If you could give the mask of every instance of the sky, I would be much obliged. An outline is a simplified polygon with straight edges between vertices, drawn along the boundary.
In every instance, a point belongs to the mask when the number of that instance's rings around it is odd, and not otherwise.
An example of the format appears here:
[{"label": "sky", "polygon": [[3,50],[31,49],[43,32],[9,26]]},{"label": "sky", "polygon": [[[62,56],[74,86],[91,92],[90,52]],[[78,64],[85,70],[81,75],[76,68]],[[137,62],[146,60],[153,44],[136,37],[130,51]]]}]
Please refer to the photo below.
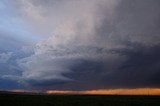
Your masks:
[{"label": "sky", "polygon": [[160,87],[160,0],[1,0],[0,3],[0,90],[16,90],[20,89],[32,91],[40,91],[40,92],[53,90],[83,91],[105,89],[121,89],[156,88]]}]

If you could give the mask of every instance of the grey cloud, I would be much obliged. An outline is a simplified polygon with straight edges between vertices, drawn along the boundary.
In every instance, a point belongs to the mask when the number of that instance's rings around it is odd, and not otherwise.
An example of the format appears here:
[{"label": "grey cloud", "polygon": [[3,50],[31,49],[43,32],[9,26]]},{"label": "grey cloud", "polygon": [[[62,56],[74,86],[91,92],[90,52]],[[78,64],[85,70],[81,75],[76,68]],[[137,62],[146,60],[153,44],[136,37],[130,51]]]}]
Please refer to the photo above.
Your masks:
[{"label": "grey cloud", "polygon": [[[34,53],[32,56],[18,60],[18,64],[23,70],[21,78],[32,86],[43,86],[43,88],[64,89],[86,89],[99,88],[130,87],[149,86],[159,86],[159,78],[157,77],[159,74],[159,45],[160,33],[158,29],[159,27],[159,17],[160,19],[159,9],[160,5],[158,0],[153,1],[149,0],[127,0],[129,1],[123,0],[112,0],[114,1],[108,0],[98,0],[91,3],[91,4],[86,1],[82,1],[86,4],[84,6],[82,2],[77,2],[79,5],[67,4],[73,11],[70,11],[67,16],[67,17],[54,31],[55,33],[47,39],[41,42],[37,43],[34,49]],[[58,84],[54,83],[58,81]]]},{"label": "grey cloud", "polygon": [[20,49],[24,46],[28,45],[30,42],[31,44],[31,42],[22,37],[19,38],[18,36],[21,36],[13,33],[11,35],[11,32],[8,32],[0,30],[0,51],[10,52],[14,52]]},{"label": "grey cloud", "polygon": [[[150,45],[158,44],[159,42],[160,37],[159,36],[159,18],[160,20],[159,6],[160,4],[158,0],[153,1],[149,0],[140,0],[142,1],[137,0],[131,1],[133,0],[124,1],[126,0],[121,0],[115,10],[114,13],[113,17],[111,19],[105,18],[102,20],[103,24],[96,30],[97,35],[101,36],[100,42],[109,42],[105,45],[112,43],[110,44],[115,47],[117,45],[123,45],[123,42],[127,41],[143,43],[143,44]],[[105,14],[105,8],[103,11],[104,11]],[[103,16],[106,17],[107,17],[107,15]]]},{"label": "grey cloud", "polygon": [[120,66],[116,72],[111,74],[110,77],[109,77],[104,80],[110,84],[108,85],[113,85],[121,87],[158,87],[160,86],[159,83],[160,81],[158,77],[159,75],[159,68],[160,70],[159,63],[160,65],[159,56],[159,45],[151,46],[147,46],[139,44],[134,44],[134,47],[133,45],[129,48],[127,48],[115,51],[117,52],[121,55],[125,55],[127,58],[127,60]]},{"label": "grey cloud", "polygon": [[12,57],[12,53],[10,52],[8,53],[0,53],[0,63],[5,63]]},{"label": "grey cloud", "polygon": [[67,10],[66,6],[69,6],[65,3],[66,1],[49,0],[45,1],[35,0],[14,0],[16,1],[12,1],[8,2],[4,1],[5,5],[10,7],[8,10],[10,14],[11,12],[13,17],[21,19],[26,25],[28,31],[34,33],[34,36],[37,37],[47,38],[48,37],[53,33],[54,29],[57,25],[57,24],[61,24],[58,22],[63,21],[61,20],[65,18],[63,18],[65,13],[64,11]]},{"label": "grey cloud", "polygon": [[[18,60],[18,63],[20,67],[24,70],[22,74],[22,78],[25,80],[31,80],[42,81],[42,82],[46,80],[47,81],[51,80],[72,81],[72,78],[66,77],[65,78],[64,74],[69,73],[73,71],[71,68],[73,67],[84,59],[89,59],[94,61],[99,60],[100,57],[102,58],[102,55],[104,55],[109,51],[104,50],[100,48],[96,48],[76,47],[74,49],[60,48],[52,49],[52,51],[49,51],[49,50],[44,53],[40,54],[35,54],[27,58],[22,59]],[[47,48],[46,45],[45,48]],[[99,58],[97,58],[98,56]]]},{"label": "grey cloud", "polygon": [[102,59],[98,61],[89,60],[88,58],[84,59],[77,59],[75,64],[69,68],[73,71],[71,72],[62,74],[66,77],[71,78],[72,78],[72,81],[63,82],[59,81],[56,81],[59,83],[55,84],[56,80],[49,81],[47,84],[47,82],[43,83],[33,83],[38,87],[43,87],[43,89],[56,89],[67,90],[65,89],[72,90],[77,90],[96,89],[117,88],[124,88],[145,87],[159,87],[159,81],[160,83],[159,74],[160,65],[159,56],[159,45],[149,47],[145,45],[132,43],[130,41],[130,46],[129,44],[128,48],[112,50],[112,52],[108,58]]},{"label": "grey cloud", "polygon": [[[22,49],[21,51],[21,49],[17,50],[14,48],[15,50],[11,52],[7,52],[2,50],[0,52],[0,79],[5,80],[11,82],[19,83],[16,81],[21,80],[20,75],[21,77],[22,69],[18,66],[17,62],[17,59],[21,59],[31,55],[32,53],[32,51],[26,49]],[[23,47],[26,48],[28,47]]]}]

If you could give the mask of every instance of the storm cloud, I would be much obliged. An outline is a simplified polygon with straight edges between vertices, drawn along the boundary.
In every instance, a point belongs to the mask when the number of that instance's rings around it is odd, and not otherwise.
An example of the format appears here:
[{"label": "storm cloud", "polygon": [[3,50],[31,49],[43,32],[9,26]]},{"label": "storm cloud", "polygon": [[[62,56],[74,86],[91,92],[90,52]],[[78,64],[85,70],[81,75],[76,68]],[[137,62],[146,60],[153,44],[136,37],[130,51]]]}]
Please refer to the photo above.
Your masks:
[{"label": "storm cloud", "polygon": [[[160,79],[159,80],[160,68],[160,29],[160,0],[126,0],[80,0],[82,1],[74,0],[67,0],[69,1],[61,0],[47,0],[46,2],[37,0],[31,0],[25,1],[16,0],[16,2],[11,2],[12,7],[16,9],[16,17],[20,17],[28,26],[27,31],[29,31],[33,34],[37,34],[35,37],[43,38],[30,46],[22,52],[17,52],[12,54],[22,53],[24,55],[22,56],[14,58],[19,74],[11,76],[1,76],[4,78],[13,80],[21,84],[27,88],[31,88],[44,90],[51,89],[75,90],[94,89],[119,88],[154,87],[159,87]],[[3,52],[3,57],[5,56]]]}]

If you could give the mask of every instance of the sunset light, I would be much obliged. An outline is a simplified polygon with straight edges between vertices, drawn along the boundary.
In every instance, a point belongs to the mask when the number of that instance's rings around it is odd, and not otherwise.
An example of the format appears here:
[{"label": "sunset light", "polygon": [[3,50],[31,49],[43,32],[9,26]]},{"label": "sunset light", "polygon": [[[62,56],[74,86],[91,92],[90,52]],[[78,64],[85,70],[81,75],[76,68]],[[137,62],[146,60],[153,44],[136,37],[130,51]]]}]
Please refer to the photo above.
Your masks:
[{"label": "sunset light", "polygon": [[50,90],[46,92],[49,94],[93,94],[100,95],[98,94],[103,95],[160,95],[160,89],[158,88],[138,88],[136,89],[116,89],[100,90],[95,90],[79,91],[68,91],[54,90]]}]

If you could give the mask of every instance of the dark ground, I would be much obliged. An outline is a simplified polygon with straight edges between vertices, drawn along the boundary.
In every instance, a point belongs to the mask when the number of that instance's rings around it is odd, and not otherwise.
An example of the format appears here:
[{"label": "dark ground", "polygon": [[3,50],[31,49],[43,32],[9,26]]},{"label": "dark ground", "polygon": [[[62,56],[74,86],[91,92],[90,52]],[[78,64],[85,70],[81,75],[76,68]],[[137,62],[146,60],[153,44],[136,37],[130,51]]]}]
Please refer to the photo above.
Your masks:
[{"label": "dark ground", "polygon": [[160,106],[160,96],[129,96],[111,95],[52,95],[34,94],[22,94],[4,93],[0,93],[0,106]]}]

